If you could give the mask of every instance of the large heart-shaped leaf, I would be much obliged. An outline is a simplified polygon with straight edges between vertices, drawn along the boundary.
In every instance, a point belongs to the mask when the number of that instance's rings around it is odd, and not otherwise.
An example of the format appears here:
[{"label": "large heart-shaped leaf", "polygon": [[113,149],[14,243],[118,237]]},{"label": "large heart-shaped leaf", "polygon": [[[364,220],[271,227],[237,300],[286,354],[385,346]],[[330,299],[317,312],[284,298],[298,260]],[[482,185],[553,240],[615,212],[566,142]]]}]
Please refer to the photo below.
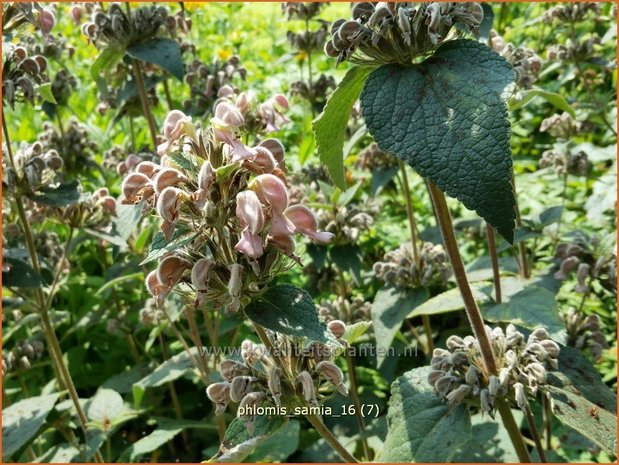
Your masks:
[{"label": "large heart-shaped leaf", "polygon": [[177,42],[171,39],[165,38],[154,38],[147,41],[134,44],[130,46],[126,49],[127,54],[133,58],[142,60],[158,66],[174,75],[181,82],[183,78],[183,68],[180,48]]},{"label": "large heart-shaped leaf", "polygon": [[449,195],[458,199],[468,208],[474,210],[496,229],[507,241],[512,242],[515,224],[515,200],[512,183],[512,167],[510,143],[510,128],[506,101],[511,91],[515,74],[510,64],[487,46],[472,40],[455,40],[446,42],[432,56],[421,63],[407,66],[392,64],[382,66],[371,73],[361,94],[361,109],[368,129],[381,149],[405,161]]}]

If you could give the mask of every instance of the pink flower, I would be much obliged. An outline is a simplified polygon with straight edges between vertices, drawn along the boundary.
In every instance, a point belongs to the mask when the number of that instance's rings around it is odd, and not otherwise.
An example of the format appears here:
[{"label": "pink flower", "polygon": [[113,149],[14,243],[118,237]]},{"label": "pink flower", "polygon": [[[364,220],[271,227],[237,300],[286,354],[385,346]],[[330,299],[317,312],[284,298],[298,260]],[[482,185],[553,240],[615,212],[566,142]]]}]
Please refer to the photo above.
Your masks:
[{"label": "pink flower", "polygon": [[254,259],[260,257],[263,253],[262,238],[258,235],[264,227],[264,218],[260,202],[255,192],[251,191],[243,191],[238,194],[236,199],[237,201],[236,214],[243,229],[241,236],[235,247],[236,250]]},{"label": "pink flower", "polygon": [[56,23],[55,16],[50,10],[44,10],[40,11],[36,17],[36,22],[42,32],[43,36],[47,36],[51,31],[54,27]]},{"label": "pink flower", "polygon": [[180,199],[183,193],[180,189],[173,187],[166,187],[161,193],[158,198],[156,208],[158,214],[165,220],[172,223],[176,222],[178,218],[180,207]]},{"label": "pink flower", "polygon": [[256,151],[247,147],[228,129],[215,127],[214,132],[216,140],[222,141],[227,144],[232,148],[232,157],[231,161],[233,162],[248,160],[253,160],[256,156]]},{"label": "pink flower", "polygon": [[215,107],[215,116],[211,120],[214,126],[226,128],[232,127],[233,128],[240,128],[244,123],[244,119],[240,111],[235,106],[228,102],[222,101]]},{"label": "pink flower", "polygon": [[251,171],[257,174],[272,173],[275,169],[277,165],[277,162],[272,153],[266,148],[262,146],[257,146],[252,149],[257,153],[253,160],[247,160],[244,162],[244,166]]},{"label": "pink flower", "polygon": [[271,208],[274,213],[283,213],[287,206],[288,200],[288,196],[286,187],[282,180],[271,174],[262,174],[253,179],[249,184],[250,189],[254,190],[262,203]]},{"label": "pink flower", "polygon": [[316,218],[313,212],[307,207],[300,205],[293,205],[284,211],[284,215],[294,224],[295,232],[303,234],[321,243],[328,243],[333,239],[334,234],[327,232],[318,232],[316,227],[318,227]]},{"label": "pink flower", "polygon": [[167,116],[164,122],[164,126],[163,131],[166,142],[165,142],[157,147],[157,154],[161,156],[166,153],[172,143],[180,139],[185,134],[192,136],[194,135],[194,129],[191,123],[192,119],[179,110],[172,110]]}]

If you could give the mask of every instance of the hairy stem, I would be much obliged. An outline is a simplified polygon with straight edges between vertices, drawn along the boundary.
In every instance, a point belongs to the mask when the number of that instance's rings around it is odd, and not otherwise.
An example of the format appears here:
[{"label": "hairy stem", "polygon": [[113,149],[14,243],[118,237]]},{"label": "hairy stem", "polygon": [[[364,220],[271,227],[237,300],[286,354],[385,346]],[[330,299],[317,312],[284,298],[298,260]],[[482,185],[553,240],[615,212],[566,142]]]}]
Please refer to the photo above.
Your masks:
[{"label": "hairy stem", "polygon": [[524,411],[525,415],[527,419],[528,424],[531,435],[532,436],[537,450],[542,463],[546,463],[547,459],[540,437],[537,426],[535,422],[535,419],[529,407],[527,405]]},{"label": "hairy stem", "polygon": [[306,415],[306,417],[311,424],[322,437],[341,457],[344,460],[348,463],[358,463],[358,460],[347,451],[344,447],[333,434],[324,424],[321,419],[314,415]]},{"label": "hairy stem", "polygon": [[349,375],[350,387],[350,391],[353,403],[355,407],[355,414],[361,435],[361,440],[364,453],[364,457],[367,462],[371,460],[367,438],[363,435],[366,425],[362,415],[360,397],[359,399],[358,388],[356,377],[354,360],[347,352],[345,356]]},{"label": "hairy stem", "polygon": [[174,108],[174,107],[170,91],[167,80],[163,80],[163,86],[166,99],[169,109],[171,112]]},{"label": "hairy stem", "polygon": [[142,104],[143,112],[148,124],[153,146],[153,150],[157,151],[157,131],[155,121],[149,106],[148,97],[140,64],[137,59],[132,59],[132,68],[141,102]]},{"label": "hairy stem", "polygon": [[490,224],[486,224],[487,237],[489,250],[491,258],[492,267],[493,273],[493,278],[495,293],[495,299],[496,303],[502,303],[502,298],[500,276],[498,257],[495,238],[494,228]]}]

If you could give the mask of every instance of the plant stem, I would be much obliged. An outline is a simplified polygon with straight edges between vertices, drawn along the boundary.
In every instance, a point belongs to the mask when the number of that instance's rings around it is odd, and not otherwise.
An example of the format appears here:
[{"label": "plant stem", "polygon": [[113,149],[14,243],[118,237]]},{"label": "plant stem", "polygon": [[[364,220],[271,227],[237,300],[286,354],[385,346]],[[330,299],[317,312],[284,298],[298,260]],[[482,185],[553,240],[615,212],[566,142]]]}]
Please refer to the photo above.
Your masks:
[{"label": "plant stem", "polygon": [[457,284],[462,296],[469,321],[475,337],[478,340],[484,363],[488,374],[497,374],[498,370],[496,364],[489,340],[485,330],[484,322],[468,282],[461,257],[458,248],[454,232],[451,218],[444,194],[432,183],[428,182],[429,190],[436,212],[445,248],[451,264]]},{"label": "plant stem", "polygon": [[347,463],[358,463],[354,456],[351,455],[331,432],[317,416],[313,415],[306,415],[306,417],[311,424],[322,437]]},{"label": "plant stem", "polygon": [[169,87],[166,79],[163,82],[163,86],[166,99],[169,109],[171,112],[174,108],[174,107]]},{"label": "plant stem", "polygon": [[197,349],[199,358],[200,358],[202,370],[204,373],[204,377],[208,380],[209,376],[209,372],[208,363],[205,356],[203,354],[204,347],[201,341],[201,339],[197,324],[196,322],[194,310],[191,305],[185,305],[185,313],[189,324],[191,337],[194,345]]},{"label": "plant stem", "polygon": [[[405,200],[409,229],[414,264],[419,265],[420,261],[418,247],[417,228],[412,201],[412,197],[405,163],[398,159],[399,168],[402,176],[401,183]],[[427,315],[422,315],[422,322],[426,338],[426,347],[427,355],[430,356],[434,350],[432,335],[432,329],[429,316]]]},{"label": "plant stem", "polygon": [[556,234],[554,240],[553,249],[556,253],[556,249],[560,240],[560,231],[562,224],[563,212],[565,209],[567,192],[567,188],[568,174],[566,170],[563,176],[562,190],[561,199],[561,207],[562,207],[557,224]]},{"label": "plant stem", "polygon": [[[38,303],[44,333],[49,347],[52,360],[59,381],[64,384],[68,391],[77,413],[84,435],[84,439],[87,440],[87,420],[83,410],[79,402],[79,398],[69,371],[63,359],[63,355],[49,315],[49,306],[52,300],[46,301],[45,296],[41,288],[36,288],[36,296]],[[35,272],[40,274],[41,270],[34,240],[34,236],[24,208],[21,195],[18,193],[15,194],[15,203],[19,218],[23,228],[28,251],[30,256],[32,266]],[[14,163],[6,119],[2,117],[5,142],[9,156],[10,163],[14,168]],[[96,462],[102,463],[103,459],[98,449],[94,456]],[[56,287],[54,282],[52,288]]]},{"label": "plant stem", "polygon": [[[450,215],[445,196],[433,183],[427,182],[443,239],[444,245],[451,264],[459,288],[464,302],[465,308],[473,333],[479,344],[481,353],[488,375],[492,374],[497,375],[498,372],[494,355],[485,328],[484,322],[468,282],[456,240]],[[522,436],[514,419],[510,407],[502,400],[498,400],[499,410],[505,426],[508,431],[521,462],[530,462],[530,457]]]},{"label": "plant stem", "polygon": [[546,463],[547,459],[540,437],[537,426],[535,422],[535,419],[529,407],[527,405],[524,411],[525,415],[527,419],[528,424],[531,435],[532,436],[541,461],[542,463]]},{"label": "plant stem", "polygon": [[495,299],[496,303],[502,303],[502,298],[499,267],[497,250],[496,246],[494,230],[491,225],[487,223],[486,226],[488,245],[491,258],[493,274],[493,279],[495,291]]},{"label": "plant stem", "polygon": [[155,122],[149,106],[148,97],[140,64],[137,59],[132,59],[132,69],[136,80],[136,84],[142,105],[144,115],[147,120],[153,144],[153,149],[156,153],[157,147],[157,131]]},{"label": "plant stem", "polygon": [[530,455],[518,426],[514,418],[509,404],[503,399],[496,399],[498,410],[501,416],[504,425],[509,435],[521,463],[531,463]]},{"label": "plant stem", "polygon": [[[530,272],[528,264],[528,258],[526,248],[524,241],[520,241],[518,244],[519,256],[519,262],[520,270],[521,274],[524,279],[530,279]],[[512,172],[512,183],[514,191],[516,214],[516,225],[519,229],[522,225],[517,192],[516,188],[515,177]]]},{"label": "plant stem", "polygon": [[[312,121],[315,117],[315,104],[313,82],[312,61],[311,57],[312,53],[311,47],[306,50],[307,57],[308,69],[308,80],[309,98],[311,109],[312,117]],[[309,23],[309,19],[306,17],[305,22],[306,37],[309,37],[310,33]]]},{"label": "plant stem", "polygon": [[544,433],[546,445],[546,450],[552,450],[552,417],[551,404],[549,399],[545,393],[542,393],[542,408],[544,415]]},{"label": "plant stem", "polygon": [[129,127],[131,139],[131,147],[133,151],[137,151],[135,133],[133,121],[133,117],[130,115],[128,115]]},{"label": "plant stem", "polygon": [[361,404],[358,392],[358,387],[356,377],[354,361],[348,352],[345,356],[349,375],[350,387],[350,391],[353,403],[355,407],[355,414],[359,427],[364,455],[365,460],[370,461],[371,459],[367,439],[363,434],[366,426],[361,410]]}]

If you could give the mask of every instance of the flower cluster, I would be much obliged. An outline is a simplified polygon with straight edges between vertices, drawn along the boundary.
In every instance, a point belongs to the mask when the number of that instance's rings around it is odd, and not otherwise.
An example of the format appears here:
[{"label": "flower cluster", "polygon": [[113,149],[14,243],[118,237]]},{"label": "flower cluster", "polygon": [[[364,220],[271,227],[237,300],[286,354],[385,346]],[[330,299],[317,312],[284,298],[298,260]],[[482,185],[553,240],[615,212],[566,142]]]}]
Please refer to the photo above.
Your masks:
[{"label": "flower cluster", "polygon": [[97,144],[90,139],[90,133],[89,129],[72,116],[61,132],[57,127],[50,123],[43,124],[43,131],[39,134],[38,139],[42,145],[44,150],[54,150],[59,153],[64,162],[66,172],[71,174],[79,171],[83,171],[87,165],[94,163],[94,155],[98,149]]},{"label": "flower cluster", "polygon": [[550,167],[560,176],[567,174],[578,176],[585,176],[590,172],[591,166],[587,153],[582,150],[574,150],[570,142],[559,142],[554,144],[552,148],[543,152],[539,164],[540,168]]},{"label": "flower cluster", "polygon": [[323,8],[329,4],[328,2],[282,2],[282,10],[286,15],[288,20],[294,19],[303,20],[310,20],[317,16]]},{"label": "flower cluster", "polygon": [[129,17],[123,9],[122,4],[114,3],[109,6],[107,13],[97,6],[93,11],[91,21],[82,24],[82,33],[99,48],[120,47],[124,48],[132,44],[148,40],[157,36],[161,27],[167,26],[168,11],[165,7],[157,6],[143,6],[132,10]]},{"label": "flower cluster", "polygon": [[9,351],[3,351],[2,356],[2,372],[3,376],[14,370],[26,370],[30,369],[32,362],[38,360],[42,357],[44,349],[44,344],[40,341],[36,340],[31,342],[25,341],[19,341],[13,349]]},{"label": "flower cluster", "polygon": [[135,204],[142,203],[145,210],[154,210],[162,221],[161,229],[166,240],[182,240],[178,247],[161,258],[158,267],[146,277],[146,287],[160,305],[177,284],[182,283],[186,292],[191,291],[196,307],[207,303],[210,309],[224,307],[235,312],[272,279],[272,275],[291,262],[287,257],[297,260],[293,235],[301,233],[319,242],[330,242],[332,234],[318,231],[316,217],[306,206],[289,204],[283,146],[277,139],[266,139],[251,148],[240,139],[248,124],[255,126],[257,121],[245,118],[254,116],[242,93],[236,100],[236,106],[224,99],[217,105],[210,126],[198,130],[189,117],[177,110],[171,111],[164,123],[164,141],[158,148],[160,162],[141,161],[125,177],[122,184],[123,203]]},{"label": "flower cluster", "polygon": [[315,345],[308,349],[303,349],[300,341],[286,336],[269,334],[274,348],[282,355],[281,360],[294,355],[295,365],[278,365],[264,345],[245,340],[241,346],[242,362],[228,359],[221,362],[219,371],[224,381],[210,384],[206,390],[207,395],[216,405],[216,415],[221,415],[230,402],[238,403],[238,415],[248,419],[247,425],[250,435],[254,420],[253,415],[241,414],[250,407],[267,406],[289,409],[304,401],[307,406],[317,407],[337,392],[344,396],[348,396],[348,390],[344,383],[343,373],[337,365],[331,361],[332,353],[327,346],[319,347]]},{"label": "flower cluster", "polygon": [[388,284],[404,287],[413,287],[438,285],[444,286],[451,274],[451,270],[446,259],[446,255],[443,246],[425,242],[419,252],[419,260],[416,264],[413,255],[413,251],[410,243],[404,244],[398,248],[385,254],[384,261],[373,264],[373,270],[377,278]]},{"label": "flower cluster", "polygon": [[64,59],[63,55],[66,55],[69,59],[72,58],[75,53],[76,49],[70,44],[66,38],[61,35],[48,34],[42,41],[35,36],[28,36],[21,39],[23,47],[27,49],[28,55],[33,56],[40,55],[45,57],[48,59],[59,60]]},{"label": "flower cluster", "polygon": [[594,35],[585,40],[579,41],[574,41],[571,39],[567,39],[565,45],[557,44],[550,45],[547,50],[547,57],[549,61],[570,62],[576,62],[583,61],[589,58],[595,50],[595,46],[599,45],[601,42],[600,36]]},{"label": "flower cluster", "polygon": [[8,161],[9,159],[3,146],[3,188],[9,193],[18,190],[25,192],[34,192],[42,187],[50,185],[59,179],[59,173],[64,164],[62,159],[56,150],[45,151],[43,146],[39,141],[32,144],[22,143],[14,155],[14,167],[9,165]]},{"label": "flower cluster", "polygon": [[558,5],[551,8],[544,13],[543,18],[545,22],[550,23],[556,19],[562,22],[575,22],[582,21],[590,12],[595,17],[599,16],[601,12],[600,4],[596,2],[577,2],[573,3],[567,3]]},{"label": "flower cluster", "polygon": [[371,309],[371,303],[365,300],[362,295],[358,295],[350,299],[340,296],[333,300],[324,300],[317,306],[319,314],[328,324],[332,332],[338,337],[342,337],[345,326],[341,329],[339,325],[344,322],[351,324],[360,321],[370,321],[371,317],[370,313]]},{"label": "flower cluster", "polygon": [[27,101],[33,104],[35,99],[37,86],[49,81],[47,73],[48,61],[43,55],[29,55],[26,49],[22,46],[3,42],[3,56],[4,62],[2,76],[2,97],[13,109],[16,101]]},{"label": "flower cluster", "polygon": [[576,271],[576,275],[577,283],[574,289],[576,292],[583,293],[589,292],[590,288],[590,281],[594,279],[599,279],[608,289],[616,289],[616,257],[611,254],[600,254],[598,257],[595,250],[599,240],[595,237],[589,243],[581,238],[577,238],[571,244],[563,243],[558,244],[555,255],[560,261],[559,269],[554,275],[556,279],[563,280],[567,279],[571,272]]},{"label": "flower cluster", "polygon": [[477,32],[483,18],[483,11],[479,3],[469,2],[458,3],[454,2],[380,2],[376,4],[368,2],[359,2],[352,6],[352,20],[340,19],[333,23],[331,30],[332,38],[325,46],[325,53],[341,62],[348,60],[360,64],[376,64],[395,63],[410,64],[416,59],[430,53],[451,36],[459,33],[452,29],[457,24],[460,28],[473,33]]},{"label": "flower cluster", "polygon": [[335,89],[337,85],[333,76],[328,76],[322,73],[310,86],[308,82],[302,80],[291,82],[290,93],[293,95],[297,95],[311,102],[321,102],[321,106],[325,102],[330,89]]},{"label": "flower cluster", "polygon": [[519,89],[529,89],[538,80],[542,67],[542,59],[532,50],[523,46],[517,47],[511,43],[505,43],[502,37],[498,35],[495,31],[491,31],[490,38],[491,47],[503,57],[512,65],[516,75],[516,84]]},{"label": "flower cluster", "polygon": [[359,168],[371,171],[384,168],[388,168],[398,165],[397,158],[381,150],[375,142],[373,142],[359,153],[356,164]]},{"label": "flower cluster", "polygon": [[224,62],[215,59],[210,66],[197,59],[187,64],[185,80],[190,85],[190,97],[183,104],[184,109],[187,114],[194,115],[202,115],[212,111],[217,98],[230,94],[230,88],[234,78],[237,74],[244,81],[247,73],[245,68],[240,66],[240,61],[237,56],[233,56]]},{"label": "flower cluster", "polygon": [[561,139],[566,140],[579,133],[580,133],[583,128],[583,123],[574,119],[569,113],[565,112],[559,114],[554,114],[551,116],[542,120],[540,127],[540,132],[547,132],[552,136]]},{"label": "flower cluster", "polygon": [[570,308],[562,315],[566,325],[567,335],[567,345],[582,350],[586,349],[590,350],[594,360],[598,361],[604,350],[610,348],[602,330],[602,324],[598,314],[587,315],[572,308]]},{"label": "flower cluster", "polygon": [[142,323],[146,326],[152,326],[156,325],[165,320],[165,312],[158,307],[155,299],[150,298],[145,301],[144,306],[139,312],[139,318]]},{"label": "flower cluster", "polygon": [[528,408],[528,397],[535,397],[539,387],[545,383],[546,375],[546,364],[556,369],[558,365],[559,346],[549,338],[547,331],[542,328],[535,329],[527,339],[511,323],[504,332],[500,327],[492,328],[486,326],[486,330],[497,365],[498,375],[488,373],[483,361],[478,340],[471,336],[462,337],[450,336],[446,342],[448,350],[435,348],[431,362],[432,370],[428,376],[428,381],[434,388],[436,392],[450,404],[455,405],[465,401],[471,401],[493,417],[495,409],[495,399],[502,398],[512,400],[523,410]]}]

